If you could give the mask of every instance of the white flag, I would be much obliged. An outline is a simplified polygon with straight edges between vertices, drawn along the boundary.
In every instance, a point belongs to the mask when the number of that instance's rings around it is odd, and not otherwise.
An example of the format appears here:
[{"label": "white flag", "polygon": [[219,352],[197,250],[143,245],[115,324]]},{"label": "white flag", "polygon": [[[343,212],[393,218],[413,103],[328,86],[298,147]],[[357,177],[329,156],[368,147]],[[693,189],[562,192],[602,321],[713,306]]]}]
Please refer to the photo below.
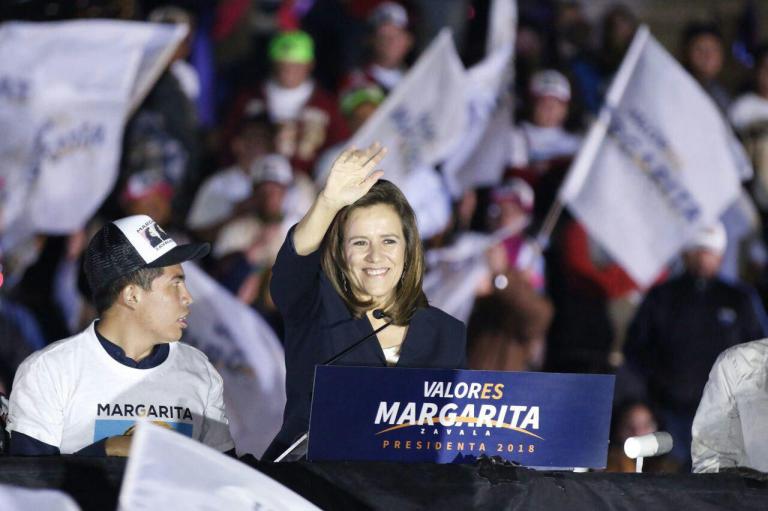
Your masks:
[{"label": "white flag", "polygon": [[511,151],[511,133],[513,126],[513,108],[510,88],[513,76],[512,58],[515,42],[517,19],[517,8],[514,0],[494,0],[490,10],[486,57],[467,71],[467,99],[468,119],[466,132],[442,167],[451,195],[459,197],[465,190],[480,186],[489,186],[498,184],[509,159]]},{"label": "white flag", "polygon": [[17,222],[33,231],[62,234],[81,228],[108,195],[116,180],[124,125],[129,112],[139,104],[168,62],[187,30],[185,26],[102,20],[48,23],[8,22],[0,26],[0,134],[0,232],[14,230]]},{"label": "white flag", "polygon": [[279,340],[266,322],[250,307],[241,302],[193,263],[184,263],[187,284],[194,301],[190,308],[189,328],[185,330],[183,341],[192,345],[203,351],[222,376],[224,384],[224,398],[230,423],[230,430],[239,454],[250,453],[257,457],[261,456],[281,427],[284,408],[286,400],[284,352]]},{"label": "white flag", "polygon": [[175,432],[162,428],[147,421],[140,421],[137,426],[119,495],[119,511],[183,510],[188,511],[220,510],[235,511],[268,511],[319,510],[315,506],[296,493],[256,470],[211,448]]},{"label": "white flag", "polygon": [[576,158],[560,192],[560,199],[613,258],[640,284],[646,286],[652,283],[666,263],[675,256],[697,229],[713,222],[738,196],[743,168],[733,149],[731,131],[714,102],[684,69],[649,33],[647,27],[640,27],[607,96],[605,105]]},{"label": "white flag", "polygon": [[450,31],[444,28],[404,78],[390,94],[384,102],[352,138],[350,145],[364,147],[375,141],[381,142],[390,151],[382,166],[386,173],[385,178],[400,185],[405,174],[420,166],[433,166],[444,158],[464,133],[467,113],[465,107],[466,73],[456,51]]},{"label": "white flag", "polygon": [[0,484],[0,509],[7,511],[43,510],[48,511],[78,511],[81,509],[70,496],[59,490],[47,489],[33,489],[8,485],[4,484]]},{"label": "white flag", "polygon": [[464,135],[446,160],[442,168],[449,189],[453,197],[459,197],[465,190],[480,186],[491,186],[499,183],[510,154],[511,135],[513,124],[512,99],[506,90],[512,75],[511,61],[512,51],[510,46],[507,50],[500,50],[491,55],[468,71],[468,86],[466,104],[468,119]]},{"label": "white flag", "polygon": [[488,25],[488,33],[486,43],[486,53],[490,55],[498,51],[506,51],[507,48],[514,48],[515,44],[517,20],[518,15],[517,10],[517,4],[515,0],[492,0],[489,12]]},{"label": "white flag", "polygon": [[478,288],[481,282],[489,276],[490,271],[488,267],[485,251],[496,241],[490,236],[474,233],[465,233],[450,247],[430,250],[426,255],[428,269],[424,278],[423,289],[430,303],[467,324],[471,314]]},{"label": "white flag", "polygon": [[427,272],[424,278],[423,289],[430,303],[466,323],[470,317],[478,289],[483,280],[491,278],[486,253],[488,249],[509,237],[520,233],[528,224],[527,220],[523,220],[513,225],[504,226],[490,235],[469,232],[461,235],[454,244],[446,248],[432,249],[426,253]]}]

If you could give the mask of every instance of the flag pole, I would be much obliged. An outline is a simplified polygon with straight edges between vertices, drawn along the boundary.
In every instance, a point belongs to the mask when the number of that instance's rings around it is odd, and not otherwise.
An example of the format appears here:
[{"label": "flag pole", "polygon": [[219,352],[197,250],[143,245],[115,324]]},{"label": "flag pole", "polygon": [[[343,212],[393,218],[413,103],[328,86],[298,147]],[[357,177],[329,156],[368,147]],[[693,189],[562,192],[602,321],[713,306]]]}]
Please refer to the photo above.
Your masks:
[{"label": "flag pole", "polygon": [[558,220],[562,213],[565,204],[557,197],[550,208],[538,233],[534,238],[536,246],[540,252],[542,251],[548,246],[551,235]]},{"label": "flag pole", "polygon": [[641,25],[637,30],[620,68],[616,74],[606,96],[605,102],[597,118],[593,124],[582,146],[570,167],[565,179],[559,190],[555,200],[550,208],[538,233],[535,237],[537,248],[542,251],[548,246],[550,237],[567,201],[575,196],[583,186],[590,169],[600,147],[606,135],[612,114],[612,108],[618,104],[625,91],[632,73],[635,69],[642,51],[649,37],[649,31],[647,26]]}]

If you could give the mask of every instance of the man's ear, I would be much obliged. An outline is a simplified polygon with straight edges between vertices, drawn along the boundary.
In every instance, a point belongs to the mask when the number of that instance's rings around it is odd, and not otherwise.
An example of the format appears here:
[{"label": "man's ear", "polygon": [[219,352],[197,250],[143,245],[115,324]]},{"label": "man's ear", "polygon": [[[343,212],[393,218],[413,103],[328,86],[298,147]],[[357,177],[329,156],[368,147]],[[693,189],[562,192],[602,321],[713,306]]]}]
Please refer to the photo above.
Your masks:
[{"label": "man's ear", "polygon": [[140,302],[142,297],[142,290],[140,286],[133,284],[129,284],[124,287],[119,296],[119,300],[121,304],[133,310]]}]

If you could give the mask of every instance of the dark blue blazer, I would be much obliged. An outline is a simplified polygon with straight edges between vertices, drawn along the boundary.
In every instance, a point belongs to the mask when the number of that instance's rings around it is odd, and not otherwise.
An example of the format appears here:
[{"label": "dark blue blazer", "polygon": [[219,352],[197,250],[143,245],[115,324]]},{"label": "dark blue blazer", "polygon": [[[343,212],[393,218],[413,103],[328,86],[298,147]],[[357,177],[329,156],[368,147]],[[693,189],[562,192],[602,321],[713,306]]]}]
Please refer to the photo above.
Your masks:
[{"label": "dark blue blazer", "polygon": [[[284,320],[285,330],[286,390],[287,398],[282,427],[265,454],[264,460],[275,457],[308,429],[310,408],[315,365],[323,363],[374,330],[366,317],[354,318],[323,272],[320,264],[321,250],[305,256],[298,255],[293,245],[293,229],[291,229],[277,256],[270,285],[272,297]],[[410,322],[402,347],[397,367],[426,368],[466,368],[466,328],[464,323],[434,307],[428,306],[417,310]],[[386,360],[376,337],[372,337],[337,361],[334,365],[386,367]]]}]

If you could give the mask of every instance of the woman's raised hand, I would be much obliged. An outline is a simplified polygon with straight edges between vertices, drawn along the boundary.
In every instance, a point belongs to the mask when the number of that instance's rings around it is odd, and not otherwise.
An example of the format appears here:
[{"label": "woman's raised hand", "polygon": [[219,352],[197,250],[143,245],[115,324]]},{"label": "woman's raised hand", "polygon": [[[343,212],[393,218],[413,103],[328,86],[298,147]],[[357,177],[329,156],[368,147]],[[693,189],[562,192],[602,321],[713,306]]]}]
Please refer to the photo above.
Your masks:
[{"label": "woman's raised hand", "polygon": [[354,202],[366,194],[373,184],[381,178],[383,171],[379,170],[373,171],[386,154],[387,150],[378,143],[373,143],[368,148],[360,150],[353,148],[346,149],[335,161],[332,166],[324,188],[321,194],[325,200],[339,209]]}]

